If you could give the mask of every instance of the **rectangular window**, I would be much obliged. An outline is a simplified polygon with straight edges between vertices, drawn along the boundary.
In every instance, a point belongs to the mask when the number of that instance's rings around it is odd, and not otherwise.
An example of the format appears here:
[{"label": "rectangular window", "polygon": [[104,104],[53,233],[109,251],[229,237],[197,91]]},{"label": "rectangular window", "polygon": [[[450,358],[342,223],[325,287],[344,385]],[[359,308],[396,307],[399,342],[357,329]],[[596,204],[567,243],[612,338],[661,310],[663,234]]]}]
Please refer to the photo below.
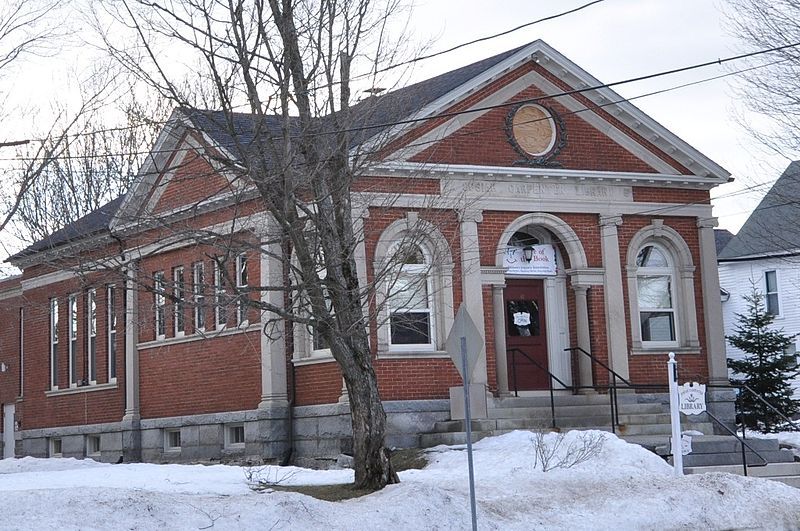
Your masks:
[{"label": "rectangular window", "polygon": [[173,269],[173,291],[174,301],[173,310],[174,318],[173,322],[174,326],[174,336],[177,337],[183,336],[185,332],[185,306],[184,267],[177,267]]},{"label": "rectangular window", "polygon": [[68,323],[69,341],[68,348],[69,352],[69,382],[71,387],[78,385],[77,373],[78,328],[77,295],[70,295],[68,298],[68,313],[69,319]]},{"label": "rectangular window", "polygon": [[247,289],[248,281],[247,254],[243,253],[236,256],[236,262],[237,302],[237,326],[247,321],[248,297]]},{"label": "rectangular window", "polygon": [[49,457],[62,457],[62,440],[59,438],[49,438]]},{"label": "rectangular window", "polygon": [[231,424],[226,426],[225,435],[225,448],[243,448],[245,444],[245,439],[244,424]]},{"label": "rectangular window", "polygon": [[402,271],[398,276],[389,293],[390,341],[393,346],[432,346],[431,317],[429,298],[429,288],[425,269],[412,266],[404,266]]},{"label": "rectangular window", "polygon": [[676,342],[672,287],[672,275],[666,275],[650,276],[646,275],[637,276],[638,301],[640,314],[641,336],[643,342]]},{"label": "rectangular window", "polygon": [[166,289],[164,272],[162,271],[154,273],[154,299],[155,321],[155,331],[156,339],[162,339],[165,337],[166,315]]},{"label": "rectangular window", "polygon": [[181,448],[181,438],[179,429],[166,429],[164,432],[164,439],[165,451],[179,451]]},{"label": "rectangular window", "polygon": [[89,383],[94,385],[97,381],[96,343],[97,329],[96,294],[96,289],[89,289],[87,293],[87,347],[89,375]]},{"label": "rectangular window", "polygon": [[101,439],[99,435],[88,435],[86,438],[86,452],[87,456],[99,456],[101,452],[100,451],[101,446],[100,445]]},{"label": "rectangular window", "polygon": [[205,293],[204,262],[197,262],[192,265],[193,279],[193,305],[194,327],[195,331],[205,331]]},{"label": "rectangular window", "polygon": [[108,379],[111,383],[116,380],[117,349],[117,323],[116,300],[116,289],[114,285],[107,286],[107,317],[108,331],[107,335],[108,345]]},{"label": "rectangular window", "polygon": [[774,316],[780,315],[780,310],[778,290],[777,273],[776,271],[765,271],[765,294],[766,312]]},{"label": "rectangular window", "polygon": [[59,317],[59,306],[57,298],[50,299],[50,385],[51,389],[58,389],[58,347],[59,337],[58,333]]},{"label": "rectangular window", "polygon": [[214,263],[214,297],[215,295],[214,306],[215,324],[216,328],[223,328],[227,323],[227,307],[226,309],[227,299],[224,284],[224,271],[221,264],[217,258]]}]

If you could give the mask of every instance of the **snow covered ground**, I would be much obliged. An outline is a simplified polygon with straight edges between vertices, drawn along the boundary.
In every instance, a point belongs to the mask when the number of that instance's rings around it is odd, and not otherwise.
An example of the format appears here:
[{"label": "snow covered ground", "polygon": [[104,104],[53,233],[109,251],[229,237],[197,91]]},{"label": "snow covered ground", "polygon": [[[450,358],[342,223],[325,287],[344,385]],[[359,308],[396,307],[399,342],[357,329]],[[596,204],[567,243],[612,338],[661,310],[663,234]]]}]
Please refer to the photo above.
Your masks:
[{"label": "snow covered ground", "polygon": [[[342,502],[325,502],[297,493],[276,491],[257,493],[248,488],[243,468],[228,466],[126,464],[110,465],[87,460],[26,458],[0,461],[0,529],[312,529],[339,530],[468,529],[470,520],[465,450],[460,447],[438,447],[430,452],[431,463],[424,469],[401,472],[401,483],[371,495]],[[601,454],[572,468],[543,472],[533,468],[533,435],[529,432],[519,431],[477,442],[475,446],[476,486],[480,529],[800,529],[800,490],[765,480],[722,474],[708,474],[673,478],[670,467],[654,454],[609,435]],[[273,478],[284,478],[284,484],[332,484],[352,481],[351,470],[320,471],[272,467],[264,472]],[[562,450],[585,432],[569,432]],[[555,435],[548,435],[547,443],[552,445]]]}]

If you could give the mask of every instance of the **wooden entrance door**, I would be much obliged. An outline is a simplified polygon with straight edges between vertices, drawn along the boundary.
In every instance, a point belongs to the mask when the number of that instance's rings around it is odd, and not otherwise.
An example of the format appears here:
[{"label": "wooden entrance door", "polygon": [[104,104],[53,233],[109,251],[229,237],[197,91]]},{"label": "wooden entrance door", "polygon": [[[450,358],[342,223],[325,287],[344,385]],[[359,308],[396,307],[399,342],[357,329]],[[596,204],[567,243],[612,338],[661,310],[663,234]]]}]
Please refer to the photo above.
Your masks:
[{"label": "wooden entrance door", "polygon": [[504,292],[508,373],[509,385],[513,393],[516,382],[516,390],[540,390],[549,388],[549,376],[543,369],[548,369],[548,353],[547,346],[543,280],[529,279],[509,280]]}]

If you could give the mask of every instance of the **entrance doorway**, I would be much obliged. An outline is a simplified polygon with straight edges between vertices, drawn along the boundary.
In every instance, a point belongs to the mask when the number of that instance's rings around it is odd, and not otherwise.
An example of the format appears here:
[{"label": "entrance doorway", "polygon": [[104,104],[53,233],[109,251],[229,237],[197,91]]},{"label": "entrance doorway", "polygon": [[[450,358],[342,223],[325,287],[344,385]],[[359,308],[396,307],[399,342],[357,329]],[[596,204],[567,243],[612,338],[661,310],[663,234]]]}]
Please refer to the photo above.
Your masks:
[{"label": "entrance doorway", "polygon": [[540,390],[549,389],[547,336],[545,313],[544,281],[540,279],[507,279],[504,293],[508,376],[510,391]]},{"label": "entrance doorway", "polygon": [[15,457],[14,419],[15,408],[15,404],[3,404],[3,458],[11,458]]}]

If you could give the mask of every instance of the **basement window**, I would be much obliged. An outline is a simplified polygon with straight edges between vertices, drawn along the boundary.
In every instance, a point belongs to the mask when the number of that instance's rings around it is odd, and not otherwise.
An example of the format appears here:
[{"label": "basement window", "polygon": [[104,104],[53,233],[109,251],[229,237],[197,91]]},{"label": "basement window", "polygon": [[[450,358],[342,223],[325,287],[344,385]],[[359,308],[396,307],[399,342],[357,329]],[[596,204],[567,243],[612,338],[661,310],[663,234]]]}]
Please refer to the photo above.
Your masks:
[{"label": "basement window", "polygon": [[181,437],[179,429],[168,429],[164,431],[164,441],[165,451],[175,452],[181,450]]},{"label": "basement window", "polygon": [[244,424],[231,424],[226,426],[225,433],[225,447],[239,449],[245,447],[245,439]]},{"label": "basement window", "polygon": [[49,457],[59,458],[62,457],[62,442],[61,438],[49,438]]},{"label": "basement window", "polygon": [[101,439],[99,435],[90,435],[86,437],[86,452],[87,456],[100,456],[100,441]]}]

